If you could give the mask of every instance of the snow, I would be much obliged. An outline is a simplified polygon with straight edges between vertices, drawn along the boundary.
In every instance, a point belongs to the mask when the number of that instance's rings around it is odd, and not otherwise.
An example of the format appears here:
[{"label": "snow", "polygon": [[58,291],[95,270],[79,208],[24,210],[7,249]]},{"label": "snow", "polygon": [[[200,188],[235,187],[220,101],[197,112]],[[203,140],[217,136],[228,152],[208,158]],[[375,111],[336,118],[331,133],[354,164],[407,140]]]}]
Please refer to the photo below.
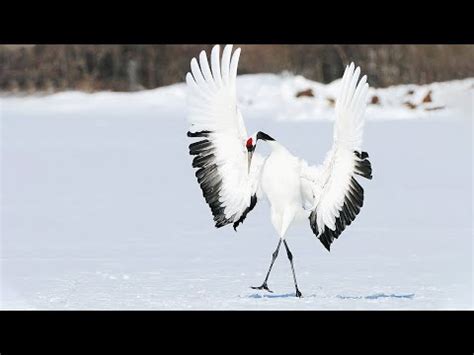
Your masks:
[{"label": "snow", "polygon": [[[47,96],[4,96],[0,98],[2,159],[1,248],[0,308],[7,309],[473,309],[472,151],[473,119],[472,110],[474,78],[424,86],[406,85],[373,90],[369,96],[378,95],[380,104],[368,108],[364,147],[369,152],[374,170],[374,180],[361,180],[365,189],[366,200],[359,216],[333,245],[329,254],[313,235],[308,225],[298,225],[288,232],[288,242],[293,251],[298,282],[305,298],[295,299],[290,266],[284,252],[280,253],[269,280],[273,294],[249,289],[261,284],[278,240],[270,222],[267,202],[260,201],[236,234],[231,228],[216,229],[194,176],[188,147],[184,84],[179,84],[154,90],[131,93],[95,93],[65,92]],[[296,154],[314,163],[321,162],[331,144],[333,109],[327,97],[335,97],[338,82],[324,85],[291,75],[258,74],[238,77],[239,101],[250,133],[259,130],[267,131]],[[295,97],[296,92],[312,88],[315,97]],[[408,99],[417,107],[411,110],[404,104]],[[430,90],[432,102],[422,102]]]}]

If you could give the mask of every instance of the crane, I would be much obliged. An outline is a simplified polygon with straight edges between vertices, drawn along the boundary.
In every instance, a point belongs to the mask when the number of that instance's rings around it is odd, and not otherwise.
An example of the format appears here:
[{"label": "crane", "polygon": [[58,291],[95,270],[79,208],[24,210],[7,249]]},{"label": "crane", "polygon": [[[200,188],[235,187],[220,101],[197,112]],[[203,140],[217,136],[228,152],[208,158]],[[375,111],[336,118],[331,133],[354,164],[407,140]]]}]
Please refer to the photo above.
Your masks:
[{"label": "crane", "polygon": [[[190,64],[191,69],[186,76],[188,91],[188,118],[190,126],[187,136],[196,140],[189,147],[193,168],[204,197],[211,210],[216,228],[232,224],[235,231],[260,200],[265,198],[269,201],[271,222],[278,235],[278,243],[265,278],[261,286],[251,288],[271,292],[268,286],[268,278],[283,242],[290,263],[297,297],[303,297],[297,283],[292,254],[285,236],[288,229],[293,222],[306,219],[313,233],[328,251],[334,241],[354,220],[359,213],[364,201],[364,190],[357,180],[357,175],[372,180],[372,169],[368,154],[361,149],[366,105],[369,86],[365,75],[360,79],[360,69],[352,63],[345,68],[335,106],[336,117],[333,134],[333,144],[322,164],[312,165],[294,155],[284,146],[268,134],[260,131],[248,136],[241,112],[237,105],[236,84],[237,70],[241,49],[232,50],[232,45],[225,46],[221,56],[220,45],[212,47],[209,62],[205,51],[200,52],[199,59],[193,58]],[[269,145],[271,153],[265,157],[256,152],[258,142]]]}]

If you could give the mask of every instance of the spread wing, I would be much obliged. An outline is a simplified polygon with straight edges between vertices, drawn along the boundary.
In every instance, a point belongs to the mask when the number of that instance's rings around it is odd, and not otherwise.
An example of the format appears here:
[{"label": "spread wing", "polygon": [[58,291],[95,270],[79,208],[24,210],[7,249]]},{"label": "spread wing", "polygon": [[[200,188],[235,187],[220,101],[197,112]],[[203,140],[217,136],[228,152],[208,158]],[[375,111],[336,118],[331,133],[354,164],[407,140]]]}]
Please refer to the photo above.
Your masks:
[{"label": "spread wing", "polygon": [[206,201],[210,207],[213,214],[216,227],[221,227],[233,222],[234,230],[245,219],[249,211],[253,209],[257,201],[257,191],[263,158],[257,154],[253,155],[250,173],[248,169],[248,159],[245,144],[248,137],[242,116],[237,106],[236,93],[236,79],[240,48],[232,52],[232,45],[225,46],[221,59],[218,45],[212,48],[210,67],[205,51],[200,52],[199,61],[193,58],[191,62],[191,73],[187,73],[186,80],[188,88],[188,117],[191,127],[188,136],[194,138],[202,138],[189,146],[190,154],[194,157],[192,165],[197,168],[196,175]]},{"label": "spread wing", "polygon": [[346,68],[342,79],[340,93],[336,102],[336,120],[334,128],[334,143],[323,164],[319,166],[309,166],[306,162],[302,163],[301,177],[302,187],[302,193],[307,203],[311,204],[310,225],[314,233],[329,251],[330,245],[355,218],[363,205],[364,191],[356,179],[356,175],[362,176],[368,179],[372,179],[372,170],[367,153],[361,151],[364,117],[367,100],[368,86],[365,75],[359,82],[360,68],[354,69],[354,63]]}]

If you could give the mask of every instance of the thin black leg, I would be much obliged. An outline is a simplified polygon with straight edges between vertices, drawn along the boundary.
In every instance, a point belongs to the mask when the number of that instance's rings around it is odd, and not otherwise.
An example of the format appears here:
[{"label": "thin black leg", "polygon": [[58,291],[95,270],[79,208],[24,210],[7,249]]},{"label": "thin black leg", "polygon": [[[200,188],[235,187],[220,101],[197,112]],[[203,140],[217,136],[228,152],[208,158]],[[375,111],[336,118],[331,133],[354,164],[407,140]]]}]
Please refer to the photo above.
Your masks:
[{"label": "thin black leg", "polygon": [[286,240],[284,240],[284,244],[287,252],[287,255],[291,265],[296,291],[296,297],[302,297],[302,295],[298,288],[293,262],[293,256],[287,244]]},{"label": "thin black leg", "polygon": [[250,287],[253,289],[257,289],[261,290],[263,289],[267,291],[272,293],[274,291],[272,291],[268,288],[267,283],[268,279],[274,263],[278,255],[282,240],[281,238],[279,241],[276,249],[272,255],[272,260],[268,271],[264,281],[262,285],[258,287]]}]

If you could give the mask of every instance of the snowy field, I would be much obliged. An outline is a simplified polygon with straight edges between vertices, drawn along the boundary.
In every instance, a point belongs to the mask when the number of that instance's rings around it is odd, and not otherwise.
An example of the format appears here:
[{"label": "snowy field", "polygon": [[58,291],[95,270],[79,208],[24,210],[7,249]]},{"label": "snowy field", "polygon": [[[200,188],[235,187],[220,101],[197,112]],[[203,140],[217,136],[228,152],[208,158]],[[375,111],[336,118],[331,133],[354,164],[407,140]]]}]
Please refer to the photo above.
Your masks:
[{"label": "snowy field", "polygon": [[[298,280],[304,299],[295,298],[290,266],[284,251],[278,257],[269,281],[273,294],[249,289],[262,283],[277,241],[269,217],[268,204],[260,201],[236,234],[232,228],[214,229],[210,211],[196,182],[188,153],[187,123],[185,119],[185,88],[183,84],[137,93],[95,93],[64,92],[48,96],[1,97],[1,251],[0,308],[7,309],[473,309],[473,213],[472,209],[473,125],[472,111],[474,79],[466,80],[422,86],[407,85],[371,91],[377,102],[368,108],[364,147],[369,152],[374,171],[373,181],[362,180],[366,199],[358,219],[335,241],[329,254],[311,232],[309,225],[300,225],[289,231],[288,241],[294,255]],[[249,133],[260,129],[274,136],[296,154],[313,163],[320,163],[332,142],[333,107],[330,99],[336,96],[338,82],[323,85],[298,77],[261,74],[238,77],[239,99]],[[297,93],[311,88],[314,97],[294,97]]]}]

